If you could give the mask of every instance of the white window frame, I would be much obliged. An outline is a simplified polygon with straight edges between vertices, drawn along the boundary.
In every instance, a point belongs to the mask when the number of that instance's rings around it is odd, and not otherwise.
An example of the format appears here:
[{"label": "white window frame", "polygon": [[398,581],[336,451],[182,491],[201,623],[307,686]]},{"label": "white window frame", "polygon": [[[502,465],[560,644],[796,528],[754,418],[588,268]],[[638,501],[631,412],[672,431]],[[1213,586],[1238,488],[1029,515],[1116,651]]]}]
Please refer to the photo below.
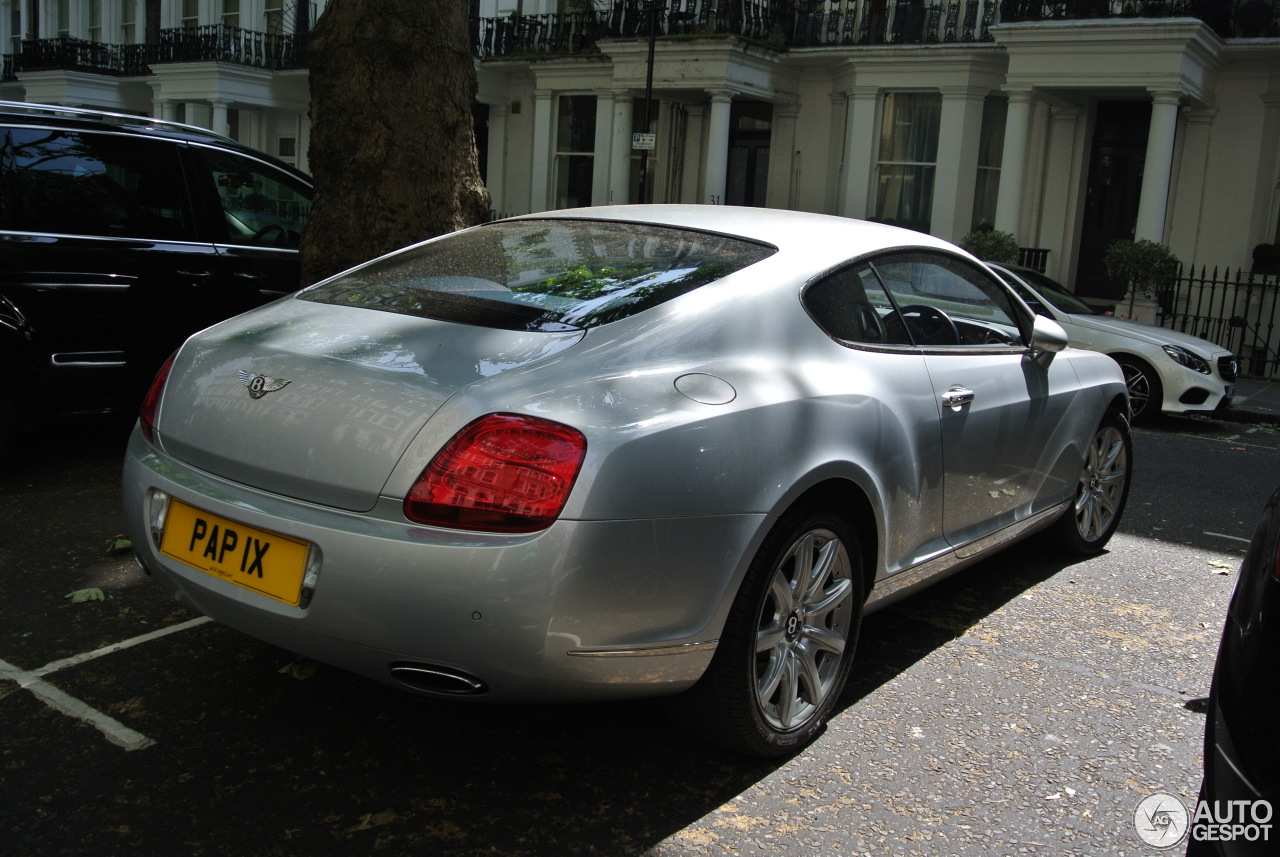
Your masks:
[{"label": "white window frame", "polygon": [[[876,138],[876,157],[874,175],[874,197],[872,201],[873,219],[913,227],[919,224],[930,226],[932,217],[931,204],[936,186],[938,168],[937,155],[942,103],[941,93],[937,90],[892,90],[882,94],[879,113],[880,131]],[[892,114],[896,115],[898,111],[890,106],[900,97],[925,97],[934,102],[933,120],[936,125],[933,156],[932,160],[908,160],[885,157],[885,127]],[[892,169],[918,169],[918,175],[927,175],[929,179],[928,197],[930,201],[911,223],[905,224],[896,217],[890,218],[884,208],[885,173]],[[898,147],[890,145],[891,150]]]}]

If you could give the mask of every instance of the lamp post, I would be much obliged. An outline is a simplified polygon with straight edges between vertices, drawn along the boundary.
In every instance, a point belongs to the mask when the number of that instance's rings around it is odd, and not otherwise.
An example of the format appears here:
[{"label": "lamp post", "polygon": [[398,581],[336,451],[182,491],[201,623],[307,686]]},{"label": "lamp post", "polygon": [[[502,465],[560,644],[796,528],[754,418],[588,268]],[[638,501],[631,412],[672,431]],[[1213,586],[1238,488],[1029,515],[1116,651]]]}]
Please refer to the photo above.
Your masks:
[{"label": "lamp post", "polygon": [[[643,133],[650,134],[651,111],[655,50],[657,31],[657,14],[662,0],[646,0],[645,11],[648,17],[648,55],[643,114]],[[647,146],[641,149],[641,172],[639,180],[639,203],[648,202],[648,159],[650,150]]]}]

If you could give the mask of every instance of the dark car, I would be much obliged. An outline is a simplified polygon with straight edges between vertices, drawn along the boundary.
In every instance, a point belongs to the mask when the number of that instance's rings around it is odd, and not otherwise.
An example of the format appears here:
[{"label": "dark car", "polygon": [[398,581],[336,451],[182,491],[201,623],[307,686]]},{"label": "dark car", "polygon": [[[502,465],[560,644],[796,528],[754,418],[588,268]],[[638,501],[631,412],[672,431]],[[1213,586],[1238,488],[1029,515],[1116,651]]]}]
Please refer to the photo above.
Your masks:
[{"label": "dark car", "polygon": [[165,358],[191,333],[298,289],[298,238],[309,213],[312,185],[305,173],[254,150],[203,129],[141,117],[43,105],[0,102],[0,385],[0,451],[17,431],[50,417],[83,413],[135,412],[148,383]]},{"label": "dark car", "polygon": [[1187,854],[1247,857],[1280,853],[1280,818],[1272,816],[1280,796],[1280,733],[1276,730],[1280,699],[1280,683],[1277,679],[1277,665],[1280,661],[1280,489],[1270,497],[1245,557],[1230,605],[1213,677],[1205,735],[1203,783],[1199,801],[1191,823]]}]

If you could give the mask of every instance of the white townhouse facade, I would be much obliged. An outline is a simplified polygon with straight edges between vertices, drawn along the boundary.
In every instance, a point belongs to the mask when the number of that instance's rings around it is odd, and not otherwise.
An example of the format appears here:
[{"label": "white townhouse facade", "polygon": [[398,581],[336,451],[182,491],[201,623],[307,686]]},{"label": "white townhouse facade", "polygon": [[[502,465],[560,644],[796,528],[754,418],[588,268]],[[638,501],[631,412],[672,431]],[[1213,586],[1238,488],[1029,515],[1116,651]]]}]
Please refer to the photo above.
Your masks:
[{"label": "white townhouse facade", "polygon": [[[1280,243],[1280,5],[1271,0],[471,0],[478,81],[477,127],[482,167],[497,213],[518,213],[605,203],[648,201],[781,207],[898,223],[956,241],[982,222],[1013,233],[1050,274],[1091,297],[1108,294],[1100,262],[1103,249],[1116,238],[1145,238],[1167,244],[1187,264],[1249,269],[1256,245]],[[0,0],[0,34],[9,46],[0,96],[131,111],[201,124],[305,167],[308,133],[305,35],[326,4],[301,0]]]}]

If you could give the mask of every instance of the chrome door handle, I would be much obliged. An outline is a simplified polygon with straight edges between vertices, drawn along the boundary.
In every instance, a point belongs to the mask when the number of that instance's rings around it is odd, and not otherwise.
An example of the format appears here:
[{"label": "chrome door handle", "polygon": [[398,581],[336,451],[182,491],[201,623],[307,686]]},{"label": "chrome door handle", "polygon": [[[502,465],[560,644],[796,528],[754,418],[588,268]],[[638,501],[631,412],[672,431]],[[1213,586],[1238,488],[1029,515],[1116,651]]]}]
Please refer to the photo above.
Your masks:
[{"label": "chrome door handle", "polygon": [[950,387],[942,396],[942,401],[945,406],[949,407],[954,411],[959,411],[964,406],[971,403],[974,399],[975,395],[974,391],[958,385]]}]

